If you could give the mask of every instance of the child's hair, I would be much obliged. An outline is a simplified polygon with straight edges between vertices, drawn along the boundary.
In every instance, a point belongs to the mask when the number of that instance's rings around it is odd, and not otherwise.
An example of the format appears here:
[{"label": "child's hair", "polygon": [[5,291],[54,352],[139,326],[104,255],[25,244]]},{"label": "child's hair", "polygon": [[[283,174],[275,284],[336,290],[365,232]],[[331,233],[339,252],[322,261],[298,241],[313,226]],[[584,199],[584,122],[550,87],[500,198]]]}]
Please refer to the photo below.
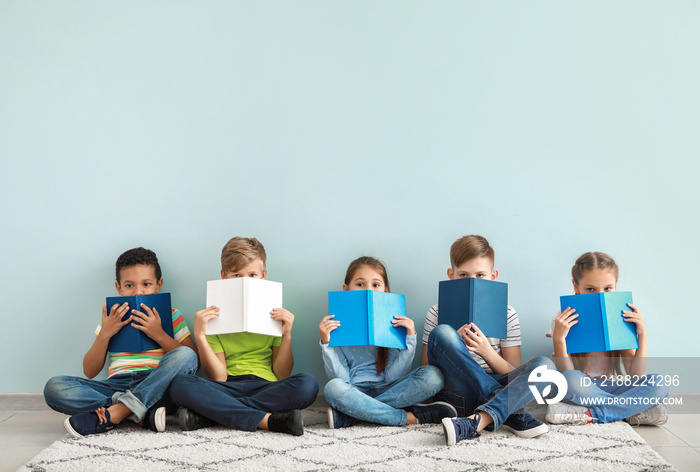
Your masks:
[{"label": "child's hair", "polygon": [[[369,267],[376,271],[382,278],[387,292],[390,291],[388,276],[387,271],[383,263],[379,260],[370,256],[361,256],[351,262],[347,269],[344,283],[349,286],[357,270],[365,266]],[[376,368],[377,374],[381,374],[384,371],[388,357],[388,349],[384,347],[379,347],[377,352],[376,361]]]},{"label": "child's hair", "polygon": [[456,240],[452,245],[450,251],[450,259],[452,267],[456,268],[460,266],[465,262],[471,259],[481,257],[487,257],[493,265],[495,258],[495,252],[488,242],[483,236],[477,235],[466,235]]},{"label": "child's hair", "polygon": [[612,271],[617,281],[620,270],[612,257],[602,252],[587,252],[580,256],[576,261],[571,270],[573,280],[578,284],[584,273],[595,269],[606,269]]},{"label": "child's hair", "polygon": [[117,282],[120,282],[120,273],[122,269],[138,265],[145,265],[154,267],[156,279],[160,280],[162,276],[161,269],[156,254],[152,251],[142,247],[138,247],[126,251],[119,256],[116,262],[116,278]]},{"label": "child's hair", "polygon": [[227,272],[233,270],[237,270],[244,267],[257,259],[261,260],[263,272],[265,270],[266,262],[266,253],[263,245],[255,238],[237,236],[229,240],[222,249],[221,256],[221,261],[222,271]]},{"label": "child's hair", "polygon": [[[584,273],[596,269],[609,270],[613,272],[616,281],[620,272],[618,266],[612,257],[605,253],[596,251],[582,254],[576,261],[571,270],[573,280],[578,284]],[[608,370],[607,374],[619,375],[623,373],[619,351],[608,351],[605,356],[608,357]],[[578,370],[585,372],[588,364],[588,358],[586,353],[569,354],[573,359],[574,367]]]}]

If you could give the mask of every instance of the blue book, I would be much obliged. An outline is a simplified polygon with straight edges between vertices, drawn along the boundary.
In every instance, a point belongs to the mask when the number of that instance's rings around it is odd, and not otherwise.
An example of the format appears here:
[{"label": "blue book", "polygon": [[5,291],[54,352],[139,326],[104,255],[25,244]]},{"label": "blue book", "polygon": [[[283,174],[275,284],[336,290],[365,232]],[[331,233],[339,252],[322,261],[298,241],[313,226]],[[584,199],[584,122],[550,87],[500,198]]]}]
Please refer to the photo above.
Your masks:
[{"label": "blue book", "polygon": [[340,321],[340,326],[331,332],[329,346],[364,346],[368,345],[391,348],[406,349],[406,329],[402,327],[395,327],[391,324],[395,316],[405,316],[405,296],[397,294],[367,290],[356,291],[337,291],[328,293],[329,315],[336,315],[332,320]]},{"label": "blue book", "polygon": [[578,323],[571,327],[566,337],[567,353],[581,353],[635,349],[639,349],[635,323],[624,321],[622,310],[632,311],[626,304],[633,303],[631,292],[602,292],[586,294],[561,296],[560,303],[562,312],[568,307],[576,309]]},{"label": "blue book", "polygon": [[[173,325],[170,293],[158,293],[158,294],[124,297],[107,297],[106,302],[108,314],[114,304],[119,304],[128,303],[130,308],[128,312],[122,317],[122,321],[132,315],[131,310],[134,309],[146,313],[144,309],[141,305],[142,303],[152,309],[156,309],[161,319],[161,325],[164,332],[173,338]],[[141,352],[149,350],[160,349],[161,346],[142,332],[130,325],[138,318],[134,318],[131,323],[124,326],[109,340],[108,351],[113,353],[118,352]]]},{"label": "blue book", "polygon": [[468,323],[473,323],[488,337],[507,339],[508,285],[505,283],[476,278],[461,278],[439,282],[438,319],[438,324],[448,324],[456,330]]}]

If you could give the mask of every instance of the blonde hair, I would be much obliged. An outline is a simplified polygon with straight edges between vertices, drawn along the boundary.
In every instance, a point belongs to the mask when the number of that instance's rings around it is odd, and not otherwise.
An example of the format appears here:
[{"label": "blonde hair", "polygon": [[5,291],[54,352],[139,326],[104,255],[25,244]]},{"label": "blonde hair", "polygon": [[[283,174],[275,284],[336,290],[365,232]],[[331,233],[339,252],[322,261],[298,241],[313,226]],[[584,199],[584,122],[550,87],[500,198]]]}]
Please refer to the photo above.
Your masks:
[{"label": "blonde hair", "polygon": [[[616,282],[619,275],[619,267],[611,256],[605,253],[596,251],[582,254],[576,261],[571,270],[572,277],[575,283],[579,283],[584,273],[595,269],[610,270],[614,275]],[[605,353],[608,360],[608,374],[621,375],[623,372],[620,355],[620,351],[608,351]],[[576,369],[585,372],[589,363],[589,359],[586,353],[576,353],[574,354],[569,354]]]},{"label": "blonde hair", "polygon": [[[369,267],[377,272],[383,280],[386,292],[390,292],[390,288],[387,271],[383,263],[379,260],[370,256],[361,256],[350,263],[347,269],[344,282],[346,286],[350,284],[356,272],[362,267]],[[385,347],[379,347],[376,356],[376,371],[378,375],[384,371],[388,358],[388,349]]]},{"label": "blonde hair", "polygon": [[456,240],[452,245],[450,249],[450,259],[452,268],[456,268],[460,266],[465,262],[471,259],[482,257],[488,258],[493,266],[495,258],[495,252],[488,242],[483,236],[477,235],[466,235]]},{"label": "blonde hair", "polygon": [[255,238],[237,236],[229,240],[222,249],[221,256],[221,267],[224,272],[241,269],[258,258],[261,262],[263,271],[265,270],[266,262],[266,253],[263,245]]}]

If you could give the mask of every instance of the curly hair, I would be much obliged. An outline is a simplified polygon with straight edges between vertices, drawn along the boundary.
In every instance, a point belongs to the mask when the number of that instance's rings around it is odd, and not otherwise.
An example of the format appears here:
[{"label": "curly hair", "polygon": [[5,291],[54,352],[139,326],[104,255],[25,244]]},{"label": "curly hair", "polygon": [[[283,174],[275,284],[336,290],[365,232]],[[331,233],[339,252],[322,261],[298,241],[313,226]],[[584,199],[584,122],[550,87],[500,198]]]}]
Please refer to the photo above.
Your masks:
[{"label": "curly hair", "polygon": [[138,247],[126,251],[119,256],[116,262],[116,278],[117,282],[120,282],[120,273],[122,269],[138,265],[143,265],[152,266],[155,271],[156,279],[160,280],[162,277],[161,269],[156,254],[152,251],[142,247]]}]

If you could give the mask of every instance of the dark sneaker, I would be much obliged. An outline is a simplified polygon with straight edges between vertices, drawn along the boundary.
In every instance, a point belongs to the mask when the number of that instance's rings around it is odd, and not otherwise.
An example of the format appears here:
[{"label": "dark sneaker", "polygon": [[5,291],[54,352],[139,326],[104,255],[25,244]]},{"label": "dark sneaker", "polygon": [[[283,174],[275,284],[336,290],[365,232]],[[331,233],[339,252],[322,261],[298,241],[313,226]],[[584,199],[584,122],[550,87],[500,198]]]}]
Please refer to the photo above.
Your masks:
[{"label": "dark sneaker", "polygon": [[213,422],[202,416],[190,409],[185,407],[180,407],[178,411],[178,424],[183,431],[193,431],[204,427],[213,425]]},{"label": "dark sneaker", "polygon": [[457,416],[457,411],[451,404],[444,402],[438,401],[428,404],[417,404],[407,409],[416,416],[419,424],[426,424],[430,423],[435,424],[440,424],[443,418],[452,418]]},{"label": "dark sneaker", "polygon": [[502,426],[521,438],[533,438],[545,433],[549,430],[548,426],[535,418],[527,412],[522,413],[515,413],[511,415],[503,422]]},{"label": "dark sneaker", "polygon": [[149,409],[141,422],[139,423],[142,427],[147,428],[155,432],[162,432],[166,430],[166,407],[158,407]]},{"label": "dark sneaker", "polygon": [[478,412],[474,418],[442,418],[443,429],[445,434],[446,444],[450,446],[454,445],[458,442],[465,439],[469,440],[477,438],[481,436],[481,433],[477,431],[478,424],[480,420],[480,415]]},{"label": "dark sneaker", "polygon": [[108,410],[103,407],[93,412],[87,412],[71,416],[64,421],[64,426],[69,435],[76,439],[87,435],[102,433],[111,429],[116,425],[111,422],[110,414]]},{"label": "dark sneaker", "polygon": [[339,411],[329,406],[327,410],[328,415],[328,419],[329,429],[333,429],[346,428],[357,424],[358,420]]},{"label": "dark sneaker", "polygon": [[304,431],[302,415],[300,410],[293,410],[286,413],[273,413],[268,419],[268,428],[270,431],[284,433],[299,436],[303,435]]}]

